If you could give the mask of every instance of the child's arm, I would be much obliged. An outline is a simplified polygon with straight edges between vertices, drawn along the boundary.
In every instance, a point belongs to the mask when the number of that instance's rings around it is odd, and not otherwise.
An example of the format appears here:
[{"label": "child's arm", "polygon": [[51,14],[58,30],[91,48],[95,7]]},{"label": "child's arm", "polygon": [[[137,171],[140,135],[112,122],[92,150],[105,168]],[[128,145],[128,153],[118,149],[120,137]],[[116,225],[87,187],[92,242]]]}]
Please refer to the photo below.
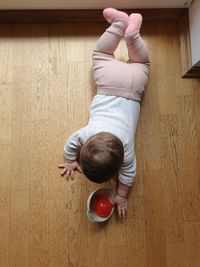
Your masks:
[{"label": "child's arm", "polygon": [[134,151],[127,156],[126,154],[125,159],[125,161],[120,170],[119,179],[119,184],[117,189],[117,193],[114,202],[117,206],[118,210],[118,214],[121,219],[122,215],[125,219],[127,212],[128,204],[127,199],[129,191],[133,183],[133,179],[136,174],[136,159]]},{"label": "child's arm", "polygon": [[81,129],[70,136],[66,143],[64,147],[64,155],[65,159],[66,159],[64,163],[59,165],[58,167],[61,169],[61,176],[62,176],[66,175],[67,179],[68,180],[70,176],[72,180],[74,179],[74,175],[76,170],[77,170],[80,172],[82,172],[81,168],[77,160],[80,149],[83,143],[82,137],[84,128]]},{"label": "child's arm", "polygon": [[71,135],[64,146],[64,155],[65,159],[72,161],[78,160],[77,159],[81,146],[83,145],[83,137],[84,128],[81,129]]}]

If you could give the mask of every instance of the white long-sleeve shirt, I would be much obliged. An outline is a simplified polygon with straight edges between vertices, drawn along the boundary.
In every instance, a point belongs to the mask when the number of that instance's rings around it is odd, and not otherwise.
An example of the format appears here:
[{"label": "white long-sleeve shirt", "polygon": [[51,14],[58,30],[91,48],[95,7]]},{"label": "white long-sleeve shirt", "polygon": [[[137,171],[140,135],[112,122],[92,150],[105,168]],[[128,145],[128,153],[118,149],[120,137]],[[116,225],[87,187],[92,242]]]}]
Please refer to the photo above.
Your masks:
[{"label": "white long-sleeve shirt", "polygon": [[66,159],[73,160],[77,160],[77,155],[81,146],[86,142],[88,138],[100,132],[107,132],[112,134],[119,138],[123,145],[124,149],[124,161],[120,170],[119,174],[119,178],[120,182],[128,186],[132,185],[134,177],[136,174],[136,158],[134,148],[134,143],[136,131],[137,126],[140,112],[140,103],[132,100],[117,96],[97,95],[93,98],[91,106],[89,121],[87,125],[76,132],[70,136],[66,143],[64,147],[64,154]]}]

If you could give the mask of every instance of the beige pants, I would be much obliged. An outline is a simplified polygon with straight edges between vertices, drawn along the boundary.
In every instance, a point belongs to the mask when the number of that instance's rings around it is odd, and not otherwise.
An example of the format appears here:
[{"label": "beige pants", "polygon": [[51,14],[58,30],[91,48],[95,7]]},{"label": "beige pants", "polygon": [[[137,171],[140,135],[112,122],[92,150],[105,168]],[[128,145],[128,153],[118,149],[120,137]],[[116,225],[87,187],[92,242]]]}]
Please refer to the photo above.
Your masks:
[{"label": "beige pants", "polygon": [[122,37],[124,37],[124,33],[126,28],[126,22],[121,20],[115,20],[107,30],[102,35],[97,42],[93,52],[93,66],[94,78],[97,88],[97,94],[112,95],[119,96],[138,101],[141,101],[145,86],[147,84],[149,71],[149,57],[148,50],[145,44],[140,36],[139,32],[135,32],[125,37],[126,44],[129,58],[127,62],[117,61],[114,56],[114,52],[116,49]]}]

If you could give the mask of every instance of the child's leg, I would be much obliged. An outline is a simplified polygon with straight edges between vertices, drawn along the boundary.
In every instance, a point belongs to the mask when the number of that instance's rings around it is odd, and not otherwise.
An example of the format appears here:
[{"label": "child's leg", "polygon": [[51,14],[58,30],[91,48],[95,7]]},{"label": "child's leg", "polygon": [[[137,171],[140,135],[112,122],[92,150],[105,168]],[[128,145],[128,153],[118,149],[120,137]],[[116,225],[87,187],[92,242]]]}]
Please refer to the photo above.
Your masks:
[{"label": "child's leg", "polygon": [[111,25],[103,34],[98,40],[94,49],[94,53],[93,56],[95,60],[95,54],[103,53],[106,58],[109,59],[107,58],[113,59],[114,57],[114,52],[118,46],[119,42],[123,36],[128,24],[128,16],[126,13],[110,8],[108,8],[104,10],[103,14],[105,18]]},{"label": "child's leg", "polygon": [[140,36],[139,32],[141,27],[142,21],[142,16],[139,14],[135,13],[134,15],[134,13],[130,15],[129,20],[129,24],[125,32],[126,45],[127,45],[129,60],[128,62],[133,63],[149,63],[149,53],[147,48],[144,42]]}]

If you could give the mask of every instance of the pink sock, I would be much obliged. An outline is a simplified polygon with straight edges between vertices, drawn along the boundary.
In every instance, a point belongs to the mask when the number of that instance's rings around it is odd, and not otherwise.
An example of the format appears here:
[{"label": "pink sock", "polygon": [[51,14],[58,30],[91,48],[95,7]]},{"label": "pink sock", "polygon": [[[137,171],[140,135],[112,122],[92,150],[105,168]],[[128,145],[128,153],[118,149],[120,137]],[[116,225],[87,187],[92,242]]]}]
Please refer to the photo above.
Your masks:
[{"label": "pink sock", "polygon": [[104,8],[103,15],[108,22],[110,23],[114,22],[112,21],[116,19],[121,19],[127,21],[128,21],[129,17],[128,16],[125,12],[119,11],[113,8],[106,8],[105,10]]},{"label": "pink sock", "polygon": [[129,17],[129,23],[127,28],[125,32],[125,34],[126,36],[130,34],[135,32],[140,31],[141,25],[142,25],[142,21],[143,19],[141,14],[137,13],[132,13]]}]

